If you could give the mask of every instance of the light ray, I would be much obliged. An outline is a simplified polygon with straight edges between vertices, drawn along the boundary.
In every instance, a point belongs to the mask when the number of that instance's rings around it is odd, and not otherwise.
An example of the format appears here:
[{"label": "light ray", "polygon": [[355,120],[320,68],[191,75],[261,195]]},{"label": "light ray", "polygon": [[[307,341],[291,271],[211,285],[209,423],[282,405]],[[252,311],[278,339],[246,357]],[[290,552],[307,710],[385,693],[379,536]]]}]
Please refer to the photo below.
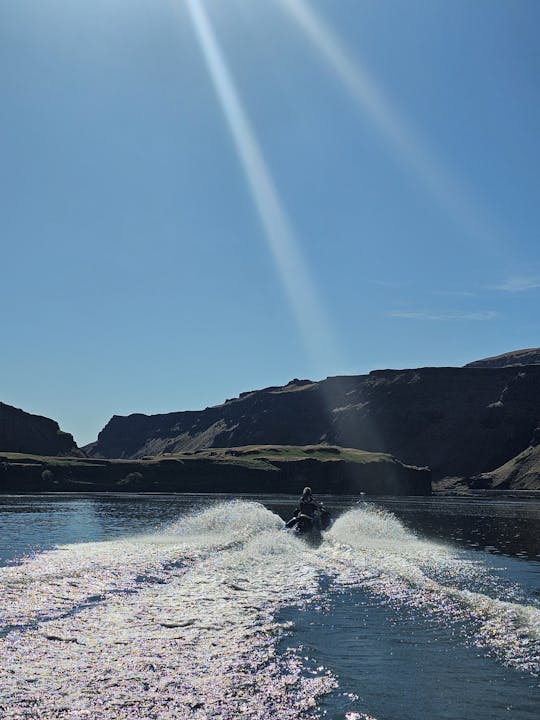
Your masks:
[{"label": "light ray", "polygon": [[337,343],[306,266],[290,223],[283,208],[253,129],[247,116],[203,5],[199,0],[185,0],[213,84],[224,114],[264,230],[268,245],[274,260],[307,349],[320,368],[337,362]]},{"label": "light ray", "polygon": [[478,213],[460,186],[445,170],[427,145],[413,132],[358,58],[353,56],[339,37],[305,0],[278,0],[324,58],[354,101],[371,120],[376,128],[397,152],[399,158],[407,167],[411,168],[443,209],[473,238],[493,245],[495,233]]}]

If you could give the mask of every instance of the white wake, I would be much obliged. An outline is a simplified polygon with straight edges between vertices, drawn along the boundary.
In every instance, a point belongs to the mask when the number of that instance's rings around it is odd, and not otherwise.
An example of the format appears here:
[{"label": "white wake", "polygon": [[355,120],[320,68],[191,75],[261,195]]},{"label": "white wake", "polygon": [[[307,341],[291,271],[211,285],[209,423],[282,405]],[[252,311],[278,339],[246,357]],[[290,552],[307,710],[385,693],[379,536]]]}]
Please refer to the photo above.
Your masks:
[{"label": "white wake", "polygon": [[517,601],[510,589],[497,586],[488,569],[465,558],[459,551],[415,537],[393,515],[368,506],[359,507],[339,517],[317,550],[282,531],[283,521],[258,503],[234,502],[221,504],[185,518],[158,533],[105,542],[62,546],[14,566],[0,569],[0,708],[5,718],[90,718],[100,720],[147,718],[295,719],[314,715],[317,699],[337,686],[336,679],[323,668],[309,675],[295,650],[277,653],[277,644],[287,630],[278,620],[280,608],[314,602],[321,597],[321,576],[331,580],[327,596],[336,588],[360,587],[382,603],[462,626],[468,639],[519,669],[537,674],[539,667],[540,610]]}]

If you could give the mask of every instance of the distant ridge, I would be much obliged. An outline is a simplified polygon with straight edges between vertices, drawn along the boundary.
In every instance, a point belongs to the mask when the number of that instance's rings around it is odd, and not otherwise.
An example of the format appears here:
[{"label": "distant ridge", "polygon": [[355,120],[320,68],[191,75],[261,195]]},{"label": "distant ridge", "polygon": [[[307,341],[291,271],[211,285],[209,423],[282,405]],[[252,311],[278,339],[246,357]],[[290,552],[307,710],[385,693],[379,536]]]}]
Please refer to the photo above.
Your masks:
[{"label": "distant ridge", "polygon": [[502,367],[522,365],[540,364],[540,348],[528,348],[509,352],[498,355],[485,358],[467,364],[465,367]]}]

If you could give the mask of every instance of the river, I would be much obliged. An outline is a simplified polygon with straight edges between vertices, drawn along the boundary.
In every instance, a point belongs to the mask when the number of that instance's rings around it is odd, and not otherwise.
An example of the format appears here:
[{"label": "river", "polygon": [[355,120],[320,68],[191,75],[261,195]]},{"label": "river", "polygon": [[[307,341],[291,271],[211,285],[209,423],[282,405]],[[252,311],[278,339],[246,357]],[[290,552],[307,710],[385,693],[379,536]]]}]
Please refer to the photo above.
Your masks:
[{"label": "river", "polygon": [[421,718],[458,720],[537,719],[540,707],[540,503],[533,500],[426,498],[323,498],[336,520],[318,548],[282,532],[283,521],[294,508],[295,498],[269,495],[237,499],[204,495],[50,495],[46,496],[0,496],[0,717],[10,718],[78,718],[120,720],[129,718],[276,719],[323,717],[332,720],[415,720]]}]

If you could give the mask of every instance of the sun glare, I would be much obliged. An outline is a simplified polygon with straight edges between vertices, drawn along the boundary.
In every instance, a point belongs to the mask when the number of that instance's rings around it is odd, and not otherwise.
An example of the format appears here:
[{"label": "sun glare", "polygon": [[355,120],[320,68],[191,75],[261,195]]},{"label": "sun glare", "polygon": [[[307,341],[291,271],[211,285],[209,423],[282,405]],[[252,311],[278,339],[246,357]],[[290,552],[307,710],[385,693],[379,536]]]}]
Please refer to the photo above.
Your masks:
[{"label": "sun glare", "polygon": [[337,345],[324,309],[310,276],[293,230],[280,201],[279,196],[253,129],[248,118],[204,7],[200,0],[186,0],[186,5],[210,75],[244,172],[265,233],[266,240],[278,270],[292,310],[301,332],[306,347],[317,368],[334,367],[337,360]]}]

